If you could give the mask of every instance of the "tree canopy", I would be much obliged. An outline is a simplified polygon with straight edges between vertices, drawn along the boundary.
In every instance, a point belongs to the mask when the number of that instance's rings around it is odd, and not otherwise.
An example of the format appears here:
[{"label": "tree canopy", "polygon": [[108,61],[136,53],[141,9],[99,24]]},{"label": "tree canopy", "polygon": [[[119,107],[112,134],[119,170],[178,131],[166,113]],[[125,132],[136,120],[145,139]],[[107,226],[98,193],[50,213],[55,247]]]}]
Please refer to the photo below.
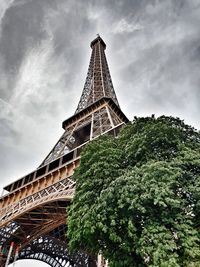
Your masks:
[{"label": "tree canopy", "polygon": [[109,267],[192,267],[200,266],[200,133],[177,118],[163,116],[158,118],[151,117],[135,118],[133,122],[123,128],[117,138],[109,136],[103,136],[88,144],[81,155],[81,162],[74,175],[76,182],[76,191],[75,196],[68,212],[68,232],[69,246],[71,250],[83,250],[93,254],[101,252],[105,258],[109,260]]}]

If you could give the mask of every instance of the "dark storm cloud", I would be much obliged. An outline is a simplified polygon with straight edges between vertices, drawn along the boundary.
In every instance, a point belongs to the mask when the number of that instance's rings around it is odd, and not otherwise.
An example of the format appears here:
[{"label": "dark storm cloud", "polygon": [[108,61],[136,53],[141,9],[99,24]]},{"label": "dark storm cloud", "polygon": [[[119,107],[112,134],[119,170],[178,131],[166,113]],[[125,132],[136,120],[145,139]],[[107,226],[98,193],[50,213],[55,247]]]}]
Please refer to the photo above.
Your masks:
[{"label": "dark storm cloud", "polygon": [[25,3],[20,1],[18,5],[12,5],[6,10],[1,22],[1,29],[0,50],[1,62],[3,62],[2,66],[3,70],[7,75],[9,90],[6,86],[2,86],[3,79],[1,79],[1,93],[8,99],[12,92],[12,88],[15,84],[15,77],[17,73],[22,60],[26,54],[27,48],[33,45],[37,42],[40,42],[42,38],[44,38],[45,33],[40,27],[40,23],[44,15],[41,9],[36,8],[33,2],[29,2]]},{"label": "dark storm cloud", "polygon": [[[86,62],[83,70],[83,59],[87,51],[87,59],[89,59],[88,46],[88,40],[90,40],[91,36],[85,42],[83,50],[80,49],[80,45],[85,37],[84,29],[90,30],[91,25],[89,20],[86,15],[86,6],[80,3],[77,7],[72,1],[35,1],[12,1],[3,3],[0,10],[1,17],[0,34],[0,111],[1,109],[0,120],[1,126],[0,130],[1,164],[0,168],[1,178],[1,183],[4,184],[12,180],[14,175],[24,174],[32,166],[37,166],[53,145],[52,141],[56,142],[62,132],[61,126],[61,122],[74,112],[71,107],[75,108],[74,97],[78,101],[83,84],[86,71]],[[18,164],[20,171],[15,170],[15,165],[18,160]],[[37,154],[40,157],[32,157]]]},{"label": "dark storm cloud", "polygon": [[[194,109],[199,109],[199,98],[193,97],[199,94],[199,89],[197,85],[199,80],[199,54],[196,59],[192,59],[194,51],[198,51],[199,36],[199,6],[197,1],[151,1],[147,1],[138,12],[136,16],[128,17],[121,19],[115,29],[114,44],[115,50],[120,51],[120,45],[127,52],[128,57],[124,56],[124,65],[118,67],[117,73],[118,75],[118,84],[121,88],[125,85],[125,90],[124,95],[128,96],[132,90],[132,100],[123,99],[129,105],[128,110],[137,114],[162,113],[184,116],[188,123],[192,118],[192,122],[199,128],[198,116]],[[119,55],[123,55],[123,50]],[[117,57],[115,61],[117,65]]]}]

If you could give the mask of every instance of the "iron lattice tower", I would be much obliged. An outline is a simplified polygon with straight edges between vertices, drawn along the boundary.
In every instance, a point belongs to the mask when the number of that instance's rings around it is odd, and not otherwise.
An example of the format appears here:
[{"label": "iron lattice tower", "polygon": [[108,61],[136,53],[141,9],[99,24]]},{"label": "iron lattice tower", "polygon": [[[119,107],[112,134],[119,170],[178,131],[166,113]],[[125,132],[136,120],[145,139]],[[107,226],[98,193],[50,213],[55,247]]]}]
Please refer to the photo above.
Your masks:
[{"label": "iron lattice tower", "polygon": [[62,123],[64,133],[50,152],[38,168],[34,171],[3,188],[9,193],[0,198],[0,266],[7,266],[7,264],[21,259],[36,259],[47,263],[53,267],[79,267],[77,266],[88,267],[97,266],[97,258],[81,251],[75,255],[70,254],[67,247],[67,239],[65,235],[67,227],[66,221],[67,221],[66,207],[69,206],[75,190],[75,183],[73,180],[73,173],[75,168],[79,165],[80,159],[80,152],[87,142],[92,140],[103,134],[109,134],[116,136],[121,128],[128,120],[121,110],[119,106],[112,82],[105,54],[106,45],[99,35],[91,44],[92,52],[85,84],[78,106],[74,115]]},{"label": "iron lattice tower", "polygon": [[92,53],[86,80],[84,87],[76,112],[77,113],[84,109],[88,106],[97,101],[101,98],[104,97],[108,97],[112,99],[115,103],[115,104],[119,106],[118,102],[113,86],[106,58],[104,51],[106,49],[106,45],[100,37],[98,37],[92,42],[91,43]]}]

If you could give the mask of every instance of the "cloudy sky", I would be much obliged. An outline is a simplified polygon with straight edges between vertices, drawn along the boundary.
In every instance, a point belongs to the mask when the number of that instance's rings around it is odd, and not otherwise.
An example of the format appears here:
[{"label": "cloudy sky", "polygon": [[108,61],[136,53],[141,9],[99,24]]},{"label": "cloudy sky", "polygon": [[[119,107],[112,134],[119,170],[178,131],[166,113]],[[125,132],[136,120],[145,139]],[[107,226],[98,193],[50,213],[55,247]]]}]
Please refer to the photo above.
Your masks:
[{"label": "cloudy sky", "polygon": [[[107,44],[106,53],[116,93],[122,109],[131,120],[134,115],[143,116],[154,114],[159,115],[163,114],[177,116],[200,130],[200,20],[200,0],[72,0],[0,0],[0,167],[0,188],[5,185],[35,169],[42,161],[56,142],[62,133],[61,122],[74,113],[80,97],[86,76],[91,50],[89,45],[98,32]],[[47,266],[30,261],[28,266]],[[24,267],[27,263],[17,262],[16,267]]]}]

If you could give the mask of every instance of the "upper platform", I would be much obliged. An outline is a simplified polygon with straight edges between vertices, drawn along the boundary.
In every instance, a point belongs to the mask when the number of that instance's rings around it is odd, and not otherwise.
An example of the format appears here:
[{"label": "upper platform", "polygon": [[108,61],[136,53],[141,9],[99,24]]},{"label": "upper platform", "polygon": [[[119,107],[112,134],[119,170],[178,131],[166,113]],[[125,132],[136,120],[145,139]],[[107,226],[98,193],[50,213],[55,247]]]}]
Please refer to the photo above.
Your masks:
[{"label": "upper platform", "polygon": [[96,38],[91,42],[90,46],[93,50],[93,46],[97,43],[100,42],[102,45],[105,51],[106,47],[106,45],[102,38],[98,35],[97,38]]}]

